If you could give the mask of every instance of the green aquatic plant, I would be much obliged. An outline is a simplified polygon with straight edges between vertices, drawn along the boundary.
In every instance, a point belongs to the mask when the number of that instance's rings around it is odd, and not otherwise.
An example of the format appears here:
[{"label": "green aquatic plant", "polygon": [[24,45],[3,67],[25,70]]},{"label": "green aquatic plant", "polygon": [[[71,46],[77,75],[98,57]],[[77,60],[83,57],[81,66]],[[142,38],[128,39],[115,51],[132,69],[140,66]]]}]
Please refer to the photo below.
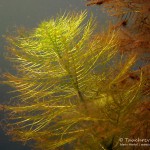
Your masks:
[{"label": "green aquatic plant", "polygon": [[16,36],[6,36],[9,43],[9,58],[18,73],[14,75],[9,73],[4,75],[6,79],[4,83],[11,86],[17,94],[11,101],[10,105],[4,107],[8,111],[7,134],[11,135],[14,141],[21,141],[25,143],[31,141],[35,148],[44,150],[63,149],[70,144],[70,149],[81,150],[91,150],[110,149],[118,147],[118,139],[129,134],[135,125],[129,124],[134,117],[133,109],[140,103],[141,89],[143,85],[142,80],[142,73],[139,82],[131,85],[126,84],[121,85],[123,80],[136,60],[136,55],[125,58],[119,57],[118,50],[119,45],[118,36],[116,32],[109,30],[106,32],[93,35],[95,24],[92,18],[85,23],[86,11],[79,14],[69,14],[46,21],[42,22],[38,27],[31,31],[20,30]]}]

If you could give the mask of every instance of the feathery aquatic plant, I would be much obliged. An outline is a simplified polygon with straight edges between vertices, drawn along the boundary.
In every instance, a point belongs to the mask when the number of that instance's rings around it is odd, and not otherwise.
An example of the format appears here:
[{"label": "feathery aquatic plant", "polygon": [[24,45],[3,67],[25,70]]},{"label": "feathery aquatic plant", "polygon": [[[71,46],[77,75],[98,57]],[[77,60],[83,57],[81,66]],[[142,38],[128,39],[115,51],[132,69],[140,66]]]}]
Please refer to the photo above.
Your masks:
[{"label": "feathery aquatic plant", "polygon": [[[8,36],[7,38],[10,44],[9,48],[10,54],[9,58],[13,63],[17,71],[17,75],[5,74],[7,80],[3,82],[13,87],[18,95],[12,99],[11,105],[5,106],[9,113],[8,121],[7,125],[8,129],[7,133],[11,135],[14,140],[25,142],[34,140],[36,149],[51,150],[61,148],[66,144],[71,143],[72,149],[94,150],[107,149],[110,147],[117,147],[119,137],[123,137],[129,133],[133,126],[127,128],[128,124],[123,123],[124,118],[132,119],[132,111],[138,103],[142,84],[141,80],[133,85],[119,87],[120,83],[135,62],[137,56],[132,56],[125,60],[118,59],[118,46],[119,44],[116,32],[110,31],[94,36],[93,32],[95,25],[92,18],[84,24],[86,16],[86,11],[79,14],[65,15],[61,17],[42,22],[39,27],[30,32],[22,31],[16,36]],[[127,117],[130,111],[131,113],[130,118]]]},{"label": "feathery aquatic plant", "polygon": [[[145,82],[141,88],[142,94],[141,99],[139,105],[135,104],[133,105],[137,105],[135,106],[131,114],[130,110],[127,110],[129,115],[126,116],[128,117],[123,119],[126,120],[131,120],[128,123],[130,124],[126,129],[134,127],[137,129],[133,129],[127,136],[133,139],[138,137],[143,138],[150,138],[150,129],[149,131],[150,125],[149,121],[150,115],[149,117],[150,97],[149,98],[150,90],[150,77],[149,79],[150,74],[149,70],[150,66],[149,64],[150,56],[149,58],[150,46],[150,41],[149,43],[150,35],[150,1],[148,0],[86,0],[90,2],[88,2],[88,6],[92,5],[96,5],[100,6],[105,9],[105,11],[109,13],[110,16],[113,16],[113,19],[115,19],[113,28],[112,29],[117,31],[119,36],[120,46],[120,52],[125,56],[126,54],[133,53],[138,55],[138,59],[139,59],[138,65],[141,65],[142,67],[135,71],[133,71],[129,72],[124,78],[123,77],[119,84],[119,88],[123,86],[129,87],[134,84],[139,82],[141,79]],[[137,149],[146,149],[143,147],[134,147]],[[131,119],[129,119],[130,117],[128,116],[132,116]],[[127,149],[131,149],[128,146]],[[141,63],[144,59],[144,64],[143,62]],[[122,148],[121,146],[120,149]]]}]

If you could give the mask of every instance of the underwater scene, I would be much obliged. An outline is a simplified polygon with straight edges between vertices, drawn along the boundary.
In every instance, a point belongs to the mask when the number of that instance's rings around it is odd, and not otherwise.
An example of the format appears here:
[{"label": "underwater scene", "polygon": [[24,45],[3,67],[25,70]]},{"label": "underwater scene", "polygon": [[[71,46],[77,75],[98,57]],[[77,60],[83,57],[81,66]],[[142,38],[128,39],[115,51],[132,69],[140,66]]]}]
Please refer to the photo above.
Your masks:
[{"label": "underwater scene", "polygon": [[150,150],[150,0],[24,0],[0,0],[0,101],[0,150]]}]

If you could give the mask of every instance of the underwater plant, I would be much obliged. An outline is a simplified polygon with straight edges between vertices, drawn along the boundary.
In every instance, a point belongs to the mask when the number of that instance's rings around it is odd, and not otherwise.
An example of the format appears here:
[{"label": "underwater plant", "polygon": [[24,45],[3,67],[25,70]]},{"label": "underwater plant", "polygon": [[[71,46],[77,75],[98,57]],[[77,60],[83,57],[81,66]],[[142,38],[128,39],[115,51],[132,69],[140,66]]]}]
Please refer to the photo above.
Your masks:
[{"label": "underwater plant", "polygon": [[[149,121],[147,113],[148,109],[144,109],[143,103],[141,101],[141,97],[146,105],[148,104],[146,97],[143,93],[144,82],[145,80],[141,71],[139,80],[133,84],[127,82],[123,84],[129,72],[136,61],[136,55],[119,56],[119,46],[118,33],[112,30],[108,30],[104,33],[94,34],[94,29],[96,26],[92,18],[85,23],[87,12],[82,12],[78,14],[74,13],[61,16],[51,20],[42,22],[38,27],[31,31],[19,30],[18,35],[6,36],[9,43],[8,52],[9,50],[9,60],[13,63],[17,73],[13,74],[8,73],[4,74],[5,80],[3,83],[11,86],[17,94],[12,99],[10,104],[4,106],[8,113],[6,125],[7,127],[7,134],[12,136],[12,140],[26,142],[36,149],[49,150],[68,148],[78,150],[101,150],[122,149],[119,145],[119,137],[123,138],[128,136],[136,135],[135,126],[141,127],[141,135],[143,131],[140,123],[147,124],[145,128],[149,131],[148,125]],[[139,110],[143,112],[138,120]],[[143,109],[136,109],[140,107]]]},{"label": "underwater plant", "polygon": [[[108,12],[108,14],[114,18],[114,29],[119,30],[120,36],[121,45],[120,46],[120,51],[125,52],[123,53],[129,52],[133,52],[139,54],[139,57],[143,58],[141,59],[147,61],[149,61],[150,60],[149,56],[150,50],[150,1],[148,0],[87,0],[88,2],[87,6],[93,5],[97,5],[102,7],[104,11]],[[98,4],[101,3],[101,5]],[[146,57],[145,55],[146,52]]]}]

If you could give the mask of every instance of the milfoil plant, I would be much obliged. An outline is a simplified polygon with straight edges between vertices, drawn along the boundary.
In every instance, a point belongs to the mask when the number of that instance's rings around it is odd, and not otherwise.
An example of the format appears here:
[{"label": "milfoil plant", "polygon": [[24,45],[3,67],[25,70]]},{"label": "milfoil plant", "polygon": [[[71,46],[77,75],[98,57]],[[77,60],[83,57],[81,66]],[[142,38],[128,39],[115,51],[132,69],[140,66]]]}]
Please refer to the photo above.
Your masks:
[{"label": "milfoil plant", "polygon": [[119,138],[130,137],[133,132],[135,125],[140,127],[141,122],[148,122],[148,120],[142,118],[138,119],[140,113],[137,109],[141,102],[142,92],[142,88],[144,85],[144,80],[141,72],[139,81],[134,84],[129,84],[129,82],[124,82],[126,75],[130,70],[136,60],[136,55],[120,56],[119,51],[119,43],[117,31],[108,30],[104,33],[94,34],[96,26],[92,18],[87,21],[85,12],[78,13],[66,14],[51,20],[42,22],[38,27],[31,31],[21,30],[15,35],[6,37],[9,43],[8,49],[9,53],[8,58],[13,63],[16,70],[14,74],[7,73],[4,75],[5,79],[4,83],[15,89],[11,92],[16,92],[16,96],[13,97],[10,104],[4,107],[8,111],[7,124],[7,134],[11,135],[13,141],[21,141],[29,144],[36,149],[49,150],[71,149],[78,150],[106,150],[123,148],[119,146]]}]

